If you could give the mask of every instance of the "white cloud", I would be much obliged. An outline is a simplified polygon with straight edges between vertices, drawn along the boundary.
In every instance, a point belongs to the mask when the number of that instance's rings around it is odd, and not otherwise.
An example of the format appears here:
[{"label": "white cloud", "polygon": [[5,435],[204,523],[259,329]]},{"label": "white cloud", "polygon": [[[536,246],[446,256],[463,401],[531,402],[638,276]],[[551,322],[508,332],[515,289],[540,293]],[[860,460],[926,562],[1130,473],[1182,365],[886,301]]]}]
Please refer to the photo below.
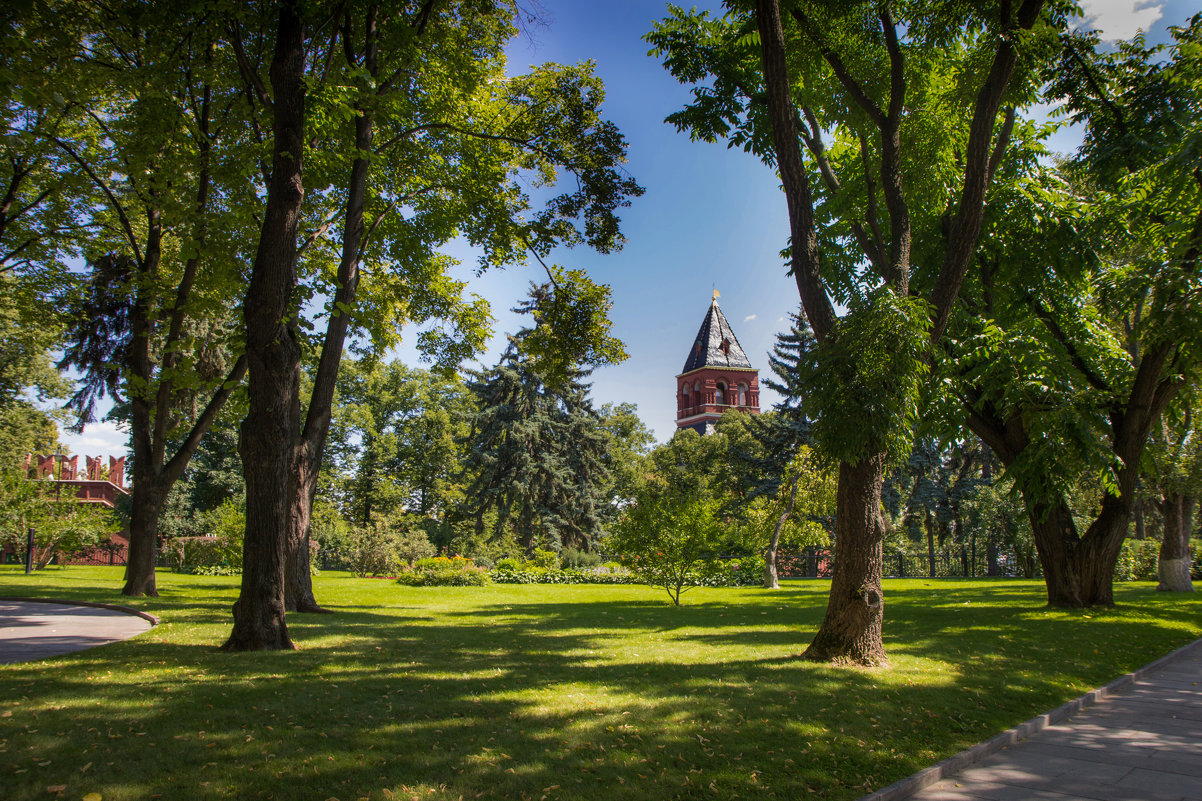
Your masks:
[{"label": "white cloud", "polygon": [[1082,27],[1100,32],[1102,38],[1107,41],[1124,40],[1132,38],[1139,30],[1148,31],[1154,23],[1163,16],[1163,0],[1082,0],[1081,5],[1084,17]]},{"label": "white cloud", "polygon": [[756,319],[758,315],[756,314],[752,314],[747,316],[743,319],[744,324],[745,323]]},{"label": "white cloud", "polygon": [[118,457],[127,455],[128,432],[112,422],[104,421],[88,425],[82,434],[76,434],[60,429],[59,439],[70,453],[83,456]]}]

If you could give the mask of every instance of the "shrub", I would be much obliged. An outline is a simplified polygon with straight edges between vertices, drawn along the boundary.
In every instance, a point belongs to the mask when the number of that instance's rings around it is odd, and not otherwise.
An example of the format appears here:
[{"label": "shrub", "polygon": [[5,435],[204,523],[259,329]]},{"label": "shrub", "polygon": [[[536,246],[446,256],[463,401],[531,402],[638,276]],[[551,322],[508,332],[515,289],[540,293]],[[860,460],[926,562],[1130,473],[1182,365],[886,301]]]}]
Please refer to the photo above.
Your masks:
[{"label": "shrub", "polygon": [[241,575],[241,569],[225,565],[209,565],[207,566],[197,566],[190,571],[193,575],[204,576],[230,576]]},{"label": "shrub", "polygon": [[346,559],[351,570],[360,576],[395,576],[405,567],[423,559],[433,557],[437,552],[424,529],[417,524],[413,516],[401,513],[373,519],[370,525],[355,529],[350,538],[350,546]]},{"label": "shrub", "polygon": [[1129,539],[1124,541],[1115,568],[1114,581],[1138,581],[1157,580],[1158,576],[1157,568],[1160,542],[1153,540],[1139,540]]},{"label": "shrub", "polygon": [[528,566],[523,568],[513,569],[496,569],[490,573],[490,578],[494,583],[505,584],[573,584],[584,583],[579,576],[579,571],[551,570],[543,570]]},{"label": "shrub", "polygon": [[414,526],[400,529],[395,531],[392,536],[395,543],[398,558],[411,566],[418,560],[435,556],[437,551],[423,529]]},{"label": "shrub", "polygon": [[457,557],[436,557],[417,559],[411,568],[398,575],[398,582],[410,586],[482,586],[488,583],[488,572],[476,565],[469,558]]},{"label": "shrub", "polygon": [[[222,537],[201,537],[178,537],[169,541],[165,549],[172,568],[176,572],[209,575],[233,575],[241,572],[242,560],[241,541],[231,541]],[[214,568],[225,568],[231,572],[225,573],[201,573],[202,569],[207,570]]]},{"label": "shrub", "polygon": [[600,565],[601,561],[601,557],[597,554],[579,550],[575,548],[569,547],[563,549],[560,553],[559,558],[560,566],[566,569],[573,568],[586,568]]},{"label": "shrub", "polygon": [[537,568],[546,569],[556,569],[559,565],[559,559],[557,554],[553,551],[537,548],[535,548],[528,563]]},{"label": "shrub", "polygon": [[400,570],[401,562],[395,542],[389,533],[377,527],[357,529],[352,534],[348,561],[349,567],[356,576],[388,576],[397,574]]},{"label": "shrub", "polygon": [[725,573],[726,586],[760,586],[763,582],[764,578],[765,560],[763,556],[755,555],[728,560]]},{"label": "shrub", "polygon": [[500,571],[516,571],[521,570],[522,566],[521,561],[512,557],[505,557],[496,562],[494,569]]},{"label": "shrub", "polygon": [[641,579],[636,575],[618,563],[609,563],[584,569],[580,572],[586,579],[585,583],[602,584],[634,584],[641,583]]}]

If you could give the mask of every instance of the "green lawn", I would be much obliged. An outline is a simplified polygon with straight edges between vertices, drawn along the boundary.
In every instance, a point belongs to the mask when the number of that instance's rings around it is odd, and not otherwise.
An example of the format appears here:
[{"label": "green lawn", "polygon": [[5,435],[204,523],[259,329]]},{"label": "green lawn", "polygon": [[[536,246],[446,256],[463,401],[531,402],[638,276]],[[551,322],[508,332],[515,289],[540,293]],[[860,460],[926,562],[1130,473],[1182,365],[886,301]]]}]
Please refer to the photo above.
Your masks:
[{"label": "green lawn", "polygon": [[[686,592],[684,607],[673,608],[663,591],[644,587],[496,586],[481,588],[404,588],[392,582],[325,573],[316,581],[317,599],[339,613],[290,619],[298,652],[230,655],[216,650],[228,632],[237,579],[181,576],[159,574],[160,598],[128,601],[161,617],[164,624],[133,640],[39,663],[0,666],[0,795],[10,800],[54,798],[59,784],[65,800],[96,792],[106,801],[125,799],[512,799],[856,798],[1157,658],[1199,635],[1202,598],[1158,595],[1148,583],[1120,585],[1114,611],[1048,612],[1040,582],[895,580],[886,582],[888,668],[869,671],[814,665],[796,658],[822,616],[828,583],[788,582],[783,590],[708,589]],[[31,578],[0,567],[0,594],[119,601],[120,568],[54,568]]]}]

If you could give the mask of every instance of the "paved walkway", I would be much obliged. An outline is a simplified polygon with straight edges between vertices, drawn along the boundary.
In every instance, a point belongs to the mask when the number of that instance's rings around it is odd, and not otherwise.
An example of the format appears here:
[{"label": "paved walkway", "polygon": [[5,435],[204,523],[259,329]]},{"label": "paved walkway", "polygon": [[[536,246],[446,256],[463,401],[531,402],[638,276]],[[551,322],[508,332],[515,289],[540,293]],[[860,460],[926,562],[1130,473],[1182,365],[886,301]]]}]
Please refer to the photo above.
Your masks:
[{"label": "paved walkway", "polygon": [[997,801],[1089,799],[1099,801],[1202,801],[1202,640],[1198,640],[1175,653],[1086,696],[864,799],[891,801],[908,798],[917,801]]},{"label": "paved walkway", "polygon": [[54,602],[39,602],[0,598],[0,663],[24,662],[43,659],[130,638],[151,628],[154,623],[129,611]]}]

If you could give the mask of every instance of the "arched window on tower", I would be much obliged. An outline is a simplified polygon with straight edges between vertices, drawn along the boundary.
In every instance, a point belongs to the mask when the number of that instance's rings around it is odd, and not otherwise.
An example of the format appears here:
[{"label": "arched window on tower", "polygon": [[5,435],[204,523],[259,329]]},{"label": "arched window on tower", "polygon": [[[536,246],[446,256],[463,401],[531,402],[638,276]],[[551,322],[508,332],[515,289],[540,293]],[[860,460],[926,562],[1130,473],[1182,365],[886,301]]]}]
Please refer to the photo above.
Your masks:
[{"label": "arched window on tower", "polygon": [[748,387],[746,383],[739,383],[738,386],[737,405],[743,407],[748,405],[748,400],[747,393]]},{"label": "arched window on tower", "polygon": [[690,394],[690,389],[689,385],[685,384],[682,393],[682,400],[683,408],[687,409],[692,406]]},{"label": "arched window on tower", "polygon": [[716,386],[715,395],[715,403],[718,405],[724,405],[726,402],[726,385],[722,382],[718,382]]}]

